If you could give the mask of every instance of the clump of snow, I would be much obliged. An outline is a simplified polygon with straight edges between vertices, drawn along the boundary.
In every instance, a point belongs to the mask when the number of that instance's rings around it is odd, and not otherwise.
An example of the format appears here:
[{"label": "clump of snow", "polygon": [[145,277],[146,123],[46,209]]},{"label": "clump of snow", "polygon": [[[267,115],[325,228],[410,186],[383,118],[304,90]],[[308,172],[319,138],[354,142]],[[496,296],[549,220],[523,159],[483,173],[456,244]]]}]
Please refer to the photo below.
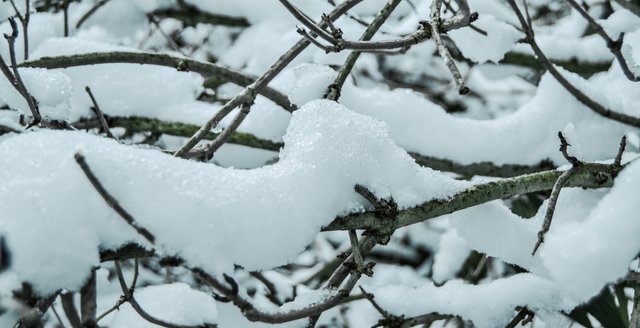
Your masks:
[{"label": "clump of snow", "polygon": [[[159,285],[136,289],[134,296],[142,308],[153,317],[173,324],[191,326],[201,325],[206,323],[213,324],[217,322],[217,309],[215,300],[210,296],[200,291],[195,290],[183,283],[175,283],[171,284]],[[129,303],[124,303],[116,313],[110,326],[116,328],[153,328],[158,326],[149,322],[141,317],[131,306]]]},{"label": "clump of snow", "polygon": [[384,309],[394,314],[409,317],[435,312],[442,314],[448,314],[459,315],[465,319],[473,321],[477,327],[504,327],[516,314],[515,308],[527,303],[529,308],[536,313],[545,312],[549,309],[560,309],[564,307],[554,285],[548,281],[531,274],[519,274],[506,278],[498,279],[489,283],[477,285],[469,285],[460,280],[451,280],[438,288],[432,283],[427,283],[420,287],[414,288],[398,285],[394,285],[368,289],[376,295],[375,301]]},{"label": "clump of snow", "polygon": [[[481,121],[451,116],[440,107],[430,102],[415,92],[404,89],[389,91],[378,89],[367,90],[347,85],[340,101],[353,110],[385,121],[390,127],[392,139],[405,149],[427,155],[450,159],[456,162],[466,164],[477,162],[490,161],[494,163],[536,164],[547,157],[557,163],[566,163],[558,149],[559,142],[557,135],[570,121],[575,127],[576,142],[581,144],[585,159],[592,160],[611,157],[620,139],[629,128],[617,122],[603,120],[600,116],[582,104],[570,94],[549,74],[544,74],[533,98],[514,113],[494,120]],[[572,73],[562,70],[562,74],[578,87],[605,106],[621,112],[638,115],[640,106],[625,97],[616,97],[619,93],[615,88],[623,87],[630,93],[638,90],[638,85],[628,81],[619,82],[619,72],[611,72],[603,75],[593,82],[584,80]]]},{"label": "clump of snow", "polygon": [[[42,116],[49,119],[64,120],[69,118],[71,102],[72,89],[71,82],[68,76],[61,72],[57,71],[49,71],[45,69],[25,68],[19,68],[19,73],[24,83],[27,90],[39,102],[39,109]],[[32,115],[25,98],[12,86],[4,76],[0,80],[0,102],[4,102],[21,113],[27,115]]]},{"label": "clump of snow", "polygon": [[605,20],[600,20],[599,22],[606,32],[612,39],[616,40],[621,33],[627,33],[632,32],[640,28],[640,17],[639,17],[627,10],[622,8],[615,11]]},{"label": "clump of snow", "polygon": [[[307,104],[293,115],[278,163],[253,170],[224,169],[213,165],[182,160],[155,151],[124,146],[114,141],[78,132],[45,131],[22,134],[5,140],[0,145],[0,180],[0,211],[4,213],[0,228],[15,259],[13,269],[21,279],[31,282],[38,292],[45,294],[61,288],[76,289],[81,286],[90,268],[98,263],[98,247],[114,248],[130,241],[146,244],[105,203],[90,184],[74,160],[74,153],[80,152],[107,189],[135,219],[157,237],[157,251],[169,254],[178,254],[191,264],[214,273],[232,269],[236,263],[249,270],[270,268],[286,263],[312,241],[320,229],[339,215],[361,210],[367,202],[352,190],[357,183],[367,186],[379,197],[393,197],[402,208],[433,198],[444,198],[468,185],[415,164],[408,154],[392,142],[384,123],[350,111],[335,102],[319,100]],[[31,247],[36,240],[46,240],[57,246],[46,253]]]},{"label": "clump of snow", "polygon": [[500,61],[518,39],[522,38],[522,33],[517,30],[511,25],[497,20],[492,15],[479,15],[479,18],[472,24],[487,33],[484,35],[469,27],[458,29],[448,32],[448,34],[465,57],[475,62],[481,63],[491,61],[496,63]]},{"label": "clump of snow", "polygon": [[634,32],[625,35],[623,45],[621,50],[624,57],[630,70],[634,73],[635,76],[640,76],[640,65],[637,63],[640,63],[640,46],[638,46],[640,39],[640,28]]},{"label": "clump of snow", "polygon": [[[84,117],[93,117],[90,108],[93,104],[85,91],[86,85],[91,88],[102,111],[107,115],[148,117],[194,124],[199,124],[213,115],[212,106],[194,100],[202,91],[203,78],[196,73],[186,72],[179,72],[172,68],[149,65],[127,64],[105,64],[90,66],[74,67],[56,71],[64,72],[70,78],[73,91],[71,98],[71,110],[70,119],[74,121]],[[34,58],[95,52],[116,51],[136,51],[128,48],[71,38],[62,38],[45,41],[34,53]]]},{"label": "clump of snow", "polygon": [[437,252],[434,256],[432,278],[435,283],[442,283],[455,277],[460,270],[468,255],[470,250],[465,239],[459,236],[457,232],[453,229],[449,229],[448,231],[442,234]]},{"label": "clump of snow", "polygon": [[552,283],[557,292],[569,307],[574,307],[587,301],[601,290],[603,285],[617,280],[628,272],[629,264],[640,251],[640,244],[635,236],[640,232],[640,226],[634,219],[640,209],[640,204],[634,200],[640,176],[640,163],[633,162],[629,164],[616,179],[614,187],[609,190],[583,190],[571,188],[564,189],[560,195],[549,232],[545,236],[544,242],[534,257],[530,255],[537,238],[537,233],[541,228],[547,205],[543,204],[535,217],[528,220],[521,219],[498,201],[485,204],[449,215],[453,225],[458,232],[469,244],[471,248],[519,266]]},{"label": "clump of snow", "polygon": [[566,295],[575,301],[584,301],[598,293],[604,284],[614,281],[627,273],[631,262],[640,250],[640,243],[637,237],[640,232],[640,223],[636,219],[640,209],[640,204],[636,198],[640,177],[640,163],[633,162],[616,178],[614,186],[590,212],[587,218],[583,221],[556,227],[554,234],[549,234],[540,250],[542,259],[552,278]]}]

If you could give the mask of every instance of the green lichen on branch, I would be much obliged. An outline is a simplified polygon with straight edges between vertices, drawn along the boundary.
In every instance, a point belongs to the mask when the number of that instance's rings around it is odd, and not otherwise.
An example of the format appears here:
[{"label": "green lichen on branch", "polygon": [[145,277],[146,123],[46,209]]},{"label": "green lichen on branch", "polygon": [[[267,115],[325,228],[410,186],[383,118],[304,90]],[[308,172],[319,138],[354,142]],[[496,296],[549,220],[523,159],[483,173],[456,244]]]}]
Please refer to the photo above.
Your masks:
[{"label": "green lichen on branch", "polygon": [[[177,122],[169,122],[156,119],[140,117],[106,117],[107,123],[110,127],[118,127],[123,128],[131,132],[148,132],[183,137],[191,137],[199,128],[199,126]],[[283,144],[259,138],[251,134],[239,132],[235,132],[231,136],[227,143],[274,151],[279,151]],[[73,124],[74,128],[85,129],[99,128],[101,123],[96,119],[82,120]],[[205,139],[213,140],[218,134],[211,132],[206,135]]]},{"label": "green lichen on branch", "polygon": [[186,26],[194,26],[200,23],[215,25],[220,25],[238,27],[248,27],[249,23],[244,17],[234,17],[204,12],[192,6],[185,8],[167,8],[155,10],[152,14],[159,17],[166,18],[171,18],[182,21]]},{"label": "green lichen on branch", "polygon": [[[595,63],[579,62],[575,59],[569,60],[555,60],[554,63],[570,71],[578,74],[586,78],[600,72],[607,71],[611,65],[611,62],[599,62]],[[543,66],[538,59],[531,55],[512,52],[508,52],[500,62],[500,64],[508,64],[526,67],[539,71],[545,70]]]},{"label": "green lichen on branch", "polygon": [[[533,192],[552,189],[554,184],[564,171],[558,170],[553,170],[498,180],[476,185],[460,192],[447,199],[434,199],[414,207],[406,209],[400,211],[395,221],[389,221],[381,220],[372,212],[359,213],[336,218],[332,223],[322,229],[326,231],[361,229],[387,229],[391,223],[395,229],[416,223],[495,200]],[[612,169],[611,165],[589,163],[582,166],[567,182],[566,187],[598,188],[609,187],[613,185]]]}]

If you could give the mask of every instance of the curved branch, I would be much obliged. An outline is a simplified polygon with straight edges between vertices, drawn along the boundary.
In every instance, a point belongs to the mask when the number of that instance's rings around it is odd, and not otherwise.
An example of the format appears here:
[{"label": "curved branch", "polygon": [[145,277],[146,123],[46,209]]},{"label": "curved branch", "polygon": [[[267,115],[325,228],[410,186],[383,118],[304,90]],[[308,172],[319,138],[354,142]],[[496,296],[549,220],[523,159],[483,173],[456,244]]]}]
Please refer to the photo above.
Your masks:
[{"label": "curved branch", "polygon": [[[218,65],[187,58],[177,57],[165,54],[155,53],[135,52],[115,51],[111,52],[90,53],[73,55],[50,57],[43,57],[25,62],[19,65],[21,67],[34,67],[51,69],[75,67],[88,65],[122,63],[155,65],[175,68],[180,71],[189,71],[198,73],[206,78],[210,77],[214,77],[245,87],[256,81],[255,78],[240,72]],[[290,112],[294,111],[298,107],[289,101],[288,97],[275,89],[268,87],[264,87],[258,91],[259,93]]]},{"label": "curved branch", "polygon": [[558,82],[580,102],[592,110],[600,115],[622,123],[636,127],[640,127],[640,118],[617,112],[605,107],[592,99],[583,92],[568,81],[556,68],[539,47],[534,37],[534,33],[532,27],[527,22],[514,0],[506,0],[516,14],[521,25],[526,35],[526,40],[530,45],[535,54],[538,58],[540,62]]}]

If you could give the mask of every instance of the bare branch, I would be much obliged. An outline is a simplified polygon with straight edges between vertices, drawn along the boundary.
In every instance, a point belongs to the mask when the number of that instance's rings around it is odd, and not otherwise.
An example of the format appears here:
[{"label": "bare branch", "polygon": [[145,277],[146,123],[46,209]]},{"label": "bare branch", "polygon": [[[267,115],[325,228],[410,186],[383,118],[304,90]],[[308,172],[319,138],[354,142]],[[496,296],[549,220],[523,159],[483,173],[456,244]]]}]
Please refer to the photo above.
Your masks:
[{"label": "bare branch", "polygon": [[97,321],[96,319],[97,299],[95,267],[91,272],[89,279],[85,285],[80,289],[81,321],[83,327],[94,327]]},{"label": "bare branch", "polygon": [[209,324],[193,326],[186,325],[182,325],[170,323],[159,319],[151,315],[143,309],[134,297],[134,292],[135,286],[127,287],[120,265],[118,261],[114,261],[114,265],[116,270],[117,277],[123,293],[126,300],[132,307],[141,317],[149,322],[163,327],[170,328],[205,328],[216,327],[216,325]]},{"label": "bare branch", "polygon": [[11,63],[13,70],[13,80],[5,72],[5,76],[15,83],[14,87],[16,87],[19,92],[25,99],[35,120],[30,125],[32,126],[40,123],[41,119],[37,102],[33,96],[28,92],[19,73],[17,63],[15,51],[15,40],[18,36],[18,29],[14,19],[9,17],[9,21],[12,28],[12,35],[3,34],[8,43]]},{"label": "bare branch", "polygon": [[73,328],[82,328],[81,320],[74,302],[74,293],[70,292],[66,292],[68,293],[61,294],[60,299],[61,297],[61,303],[65,314],[70,323]]},{"label": "bare branch", "polygon": [[[627,62],[624,57],[621,50],[622,49],[623,37],[624,33],[621,33],[618,39],[614,40],[609,36],[601,25],[597,23],[595,19],[588,14],[587,11],[574,0],[567,0],[572,7],[587,20],[589,24],[595,31],[598,34],[604,39],[608,48],[615,57],[626,77],[631,81],[637,82],[640,81],[640,76],[636,76],[630,69]],[[530,21],[528,25],[531,25]]]},{"label": "bare branch", "polygon": [[[383,229],[398,228],[420,222],[494,200],[510,197],[516,195],[552,189],[555,183],[565,171],[554,170],[503,179],[475,185],[446,199],[438,199],[430,200],[411,208],[400,210],[395,220],[382,220],[372,211],[344,216],[336,218],[332,223],[323,228],[324,231],[359,229]],[[595,188],[609,187],[612,185],[611,165],[602,164],[584,163],[567,182],[565,186],[572,187]]]},{"label": "bare branch", "polygon": [[[358,51],[352,51],[349,55],[340,69],[336,78],[332,84],[328,88],[324,98],[331,100],[337,101],[340,96],[342,88],[345,82],[361,53]],[[360,41],[369,41],[373,37],[395,9],[400,2],[400,0],[392,0],[387,2],[381,10],[367,27],[365,31],[360,38]]]},{"label": "bare branch", "polygon": [[562,75],[539,47],[536,42],[533,36],[533,29],[529,26],[514,0],[507,0],[507,1],[516,14],[524,31],[527,36],[527,40],[540,62],[564,88],[568,91],[579,101],[600,115],[622,123],[636,127],[640,127],[640,118],[631,116],[623,113],[616,112],[603,106],[589,97],[567,80]]},{"label": "bare branch", "polygon": [[93,110],[97,117],[102,127],[102,130],[106,133],[109,138],[116,139],[114,135],[111,132],[108,125],[104,115],[99,106],[89,86],[85,86],[85,90],[89,96],[93,104],[92,110]]},{"label": "bare branch", "polygon": [[82,24],[89,18],[99,9],[109,1],[110,0],[99,0],[82,16],[76,24],[76,29],[79,29]]},{"label": "bare branch", "polygon": [[[44,57],[34,60],[21,63],[20,67],[37,67],[50,69],[63,68],[100,64],[123,63],[154,65],[176,68],[181,71],[189,71],[198,73],[206,78],[213,77],[245,87],[255,82],[255,78],[240,72],[218,65],[186,58],[172,56],[165,54],[137,52],[127,52],[118,51],[114,52],[92,53],[75,55],[48,57]],[[265,86],[257,92],[290,112],[298,107],[290,102],[287,96],[276,90]]]},{"label": "bare branch", "polygon": [[556,206],[561,190],[572,175],[576,173],[582,164],[577,158],[568,154],[567,149],[569,145],[562,133],[559,131],[558,135],[561,142],[560,150],[565,158],[572,164],[571,168],[563,173],[554,184],[548,203],[542,227],[538,234],[538,239],[532,251],[532,257],[544,241],[544,237],[550,228]]},{"label": "bare branch", "polygon": [[247,116],[249,114],[251,105],[249,104],[242,104],[239,111],[230,124],[219,134],[216,137],[213,141],[206,146],[205,153],[205,158],[209,159],[213,158],[214,153],[225,143],[226,143],[233,133],[235,133],[238,128],[243,121]]},{"label": "bare branch", "polygon": [[[311,43],[305,37],[299,41],[276,61],[266,72],[253,83],[245,88],[242,92],[225,104],[216,115],[209,120],[173,155],[176,156],[183,156],[190,150],[209,133],[211,129],[215,126],[230,112],[235,108],[243,104],[249,104],[254,101],[256,92],[260,91],[296,57]],[[363,0],[349,0],[344,2],[333,10],[328,16],[330,20],[334,21],[352,7]],[[325,22],[321,21],[317,24],[324,28]]]},{"label": "bare branch", "polygon": [[431,29],[431,34],[436,44],[439,54],[444,60],[447,67],[452,75],[457,86],[458,92],[461,96],[469,92],[469,88],[465,84],[463,79],[449,51],[445,45],[440,33],[440,27],[441,21],[440,12],[441,4],[440,0],[433,0],[431,7],[431,22],[422,21],[421,24]]}]

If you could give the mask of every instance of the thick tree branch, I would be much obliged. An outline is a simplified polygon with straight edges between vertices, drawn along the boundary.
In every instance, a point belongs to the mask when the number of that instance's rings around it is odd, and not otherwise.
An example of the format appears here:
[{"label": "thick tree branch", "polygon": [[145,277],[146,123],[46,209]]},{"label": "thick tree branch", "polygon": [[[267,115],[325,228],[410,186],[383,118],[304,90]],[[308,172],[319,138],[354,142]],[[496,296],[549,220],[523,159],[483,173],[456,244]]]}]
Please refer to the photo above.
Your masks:
[{"label": "thick tree branch", "polygon": [[[447,199],[434,199],[411,208],[400,210],[396,219],[391,226],[393,229],[413,224],[491,201],[516,195],[552,189],[554,184],[564,171],[552,170],[511,178],[503,179],[476,185],[454,195]],[[611,165],[585,163],[567,182],[566,187],[599,188],[612,186],[613,180],[611,173]],[[337,218],[330,224],[322,229],[326,231],[358,229],[386,229],[390,228],[390,224],[378,218],[372,211]]]}]

